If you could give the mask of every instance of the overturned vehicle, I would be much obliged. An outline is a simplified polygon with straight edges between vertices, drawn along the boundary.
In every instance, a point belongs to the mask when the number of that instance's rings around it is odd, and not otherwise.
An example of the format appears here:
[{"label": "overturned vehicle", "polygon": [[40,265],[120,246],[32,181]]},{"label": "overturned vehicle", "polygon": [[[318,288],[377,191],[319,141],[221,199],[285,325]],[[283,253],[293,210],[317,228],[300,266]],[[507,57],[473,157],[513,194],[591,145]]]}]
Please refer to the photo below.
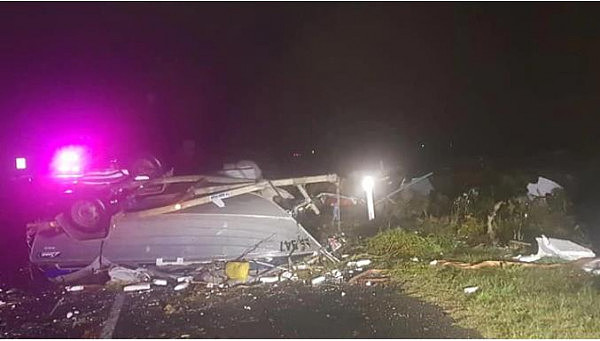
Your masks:
[{"label": "overturned vehicle", "polygon": [[[127,192],[117,197],[112,196],[107,203],[93,199],[85,199],[68,212],[61,212],[54,218],[28,224],[28,242],[30,249],[29,259],[51,280],[65,282],[75,278],[74,274],[99,261],[133,267],[195,264],[247,260],[272,267],[289,262],[292,257],[321,256],[336,260],[296,219],[296,212],[311,209],[317,213],[319,209],[306,190],[305,184],[324,183],[338,184],[338,177],[334,174],[275,180],[263,179],[257,166],[251,162],[239,164],[211,175],[173,176],[169,174],[153,178],[145,177],[127,182]],[[301,194],[297,199],[286,188]],[[105,185],[119,189],[119,184],[111,183]],[[104,207],[108,205],[114,208],[108,212]]]}]

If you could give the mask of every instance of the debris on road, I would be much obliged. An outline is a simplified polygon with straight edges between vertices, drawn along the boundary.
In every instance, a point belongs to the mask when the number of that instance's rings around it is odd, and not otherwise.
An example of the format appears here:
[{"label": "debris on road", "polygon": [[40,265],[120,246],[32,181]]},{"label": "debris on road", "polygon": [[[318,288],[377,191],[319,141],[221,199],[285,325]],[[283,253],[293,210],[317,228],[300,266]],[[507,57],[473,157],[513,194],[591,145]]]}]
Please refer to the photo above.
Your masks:
[{"label": "debris on road", "polygon": [[150,283],[141,283],[143,284],[138,284],[130,285],[123,287],[123,291],[128,292],[135,291],[139,291],[148,290],[151,288]]},{"label": "debris on road", "polygon": [[65,289],[68,292],[75,292],[84,290],[85,287],[82,285],[76,285],[72,286],[66,286]]},{"label": "debris on road", "polygon": [[311,284],[314,286],[319,285],[325,282],[326,278],[325,276],[319,276],[317,277],[316,277],[311,280]]},{"label": "debris on road", "polygon": [[151,282],[155,285],[160,286],[166,286],[168,284],[167,281],[168,280],[160,279],[155,279]]},{"label": "debris on road", "polygon": [[173,290],[176,291],[184,290],[185,289],[189,287],[190,283],[188,282],[184,282],[175,286]]},{"label": "debris on road", "polygon": [[143,269],[131,269],[120,266],[114,266],[109,269],[108,272],[111,282],[119,284],[132,284],[141,282],[145,282],[150,280],[150,274]]}]

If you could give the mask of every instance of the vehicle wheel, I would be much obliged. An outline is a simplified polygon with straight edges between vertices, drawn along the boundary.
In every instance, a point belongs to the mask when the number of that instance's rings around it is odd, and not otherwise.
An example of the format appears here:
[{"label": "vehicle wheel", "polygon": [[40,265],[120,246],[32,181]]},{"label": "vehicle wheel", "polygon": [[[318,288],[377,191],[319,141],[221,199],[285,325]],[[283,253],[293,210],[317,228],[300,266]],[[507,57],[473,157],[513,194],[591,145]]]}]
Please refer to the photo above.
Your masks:
[{"label": "vehicle wheel", "polygon": [[150,178],[155,178],[161,176],[163,172],[162,165],[160,161],[156,157],[150,156],[144,156],[135,160],[131,165],[129,171],[132,176],[147,176]]},{"label": "vehicle wheel", "polygon": [[78,199],[70,205],[68,215],[75,228],[76,228],[82,232],[90,233],[99,231],[106,228],[108,217],[105,206],[99,199]]}]

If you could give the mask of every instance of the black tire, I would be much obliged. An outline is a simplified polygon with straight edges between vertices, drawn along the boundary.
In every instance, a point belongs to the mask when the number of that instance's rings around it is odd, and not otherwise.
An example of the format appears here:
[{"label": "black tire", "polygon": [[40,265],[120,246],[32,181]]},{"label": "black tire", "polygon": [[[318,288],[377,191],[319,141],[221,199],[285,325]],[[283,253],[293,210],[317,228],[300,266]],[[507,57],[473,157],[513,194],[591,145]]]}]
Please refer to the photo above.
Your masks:
[{"label": "black tire", "polygon": [[66,213],[72,226],[81,232],[88,233],[95,233],[107,229],[110,217],[103,202],[98,199],[81,198],[76,200],[70,204]]}]

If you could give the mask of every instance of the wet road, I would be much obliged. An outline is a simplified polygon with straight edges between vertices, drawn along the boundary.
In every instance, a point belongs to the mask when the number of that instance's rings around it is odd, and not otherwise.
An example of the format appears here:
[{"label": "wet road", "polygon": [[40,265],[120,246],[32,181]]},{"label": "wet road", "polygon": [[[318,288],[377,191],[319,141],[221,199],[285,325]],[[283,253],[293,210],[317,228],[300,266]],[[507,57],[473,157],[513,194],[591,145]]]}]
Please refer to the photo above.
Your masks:
[{"label": "wet road", "polygon": [[[66,293],[59,291],[31,294],[17,290],[9,292],[3,287],[0,296],[0,301],[7,302],[0,307],[0,338],[96,338],[109,335],[115,338],[453,338],[481,337],[472,331],[454,327],[451,319],[438,308],[402,294],[395,288],[364,287],[326,284],[318,287],[312,287],[297,283],[280,283],[275,286],[271,284],[251,287],[222,289],[209,289],[201,285],[193,285],[184,291],[176,292],[170,287],[155,287],[150,292],[126,293],[101,287],[95,292]],[[120,297],[122,301],[115,304],[115,298]]]}]

